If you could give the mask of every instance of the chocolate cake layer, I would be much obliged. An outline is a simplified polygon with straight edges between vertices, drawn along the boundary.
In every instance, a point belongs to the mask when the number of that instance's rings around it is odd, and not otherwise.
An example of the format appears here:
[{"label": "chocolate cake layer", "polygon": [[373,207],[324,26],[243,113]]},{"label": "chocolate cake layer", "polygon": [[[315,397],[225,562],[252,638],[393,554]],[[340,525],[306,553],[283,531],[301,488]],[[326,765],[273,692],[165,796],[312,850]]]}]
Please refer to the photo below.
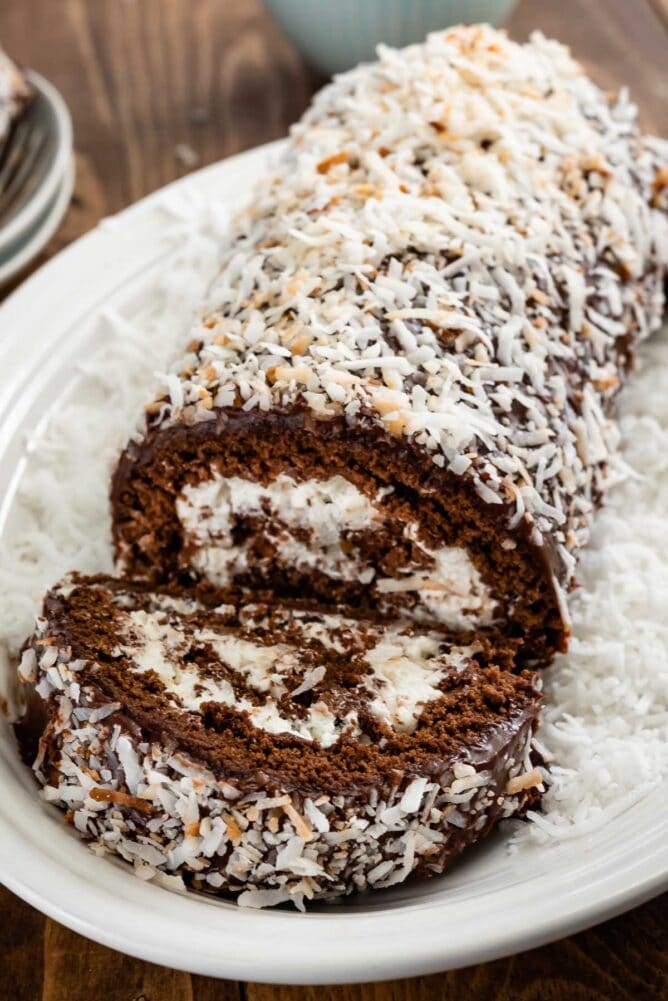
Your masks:
[{"label": "chocolate cake layer", "polygon": [[193,327],[187,354],[174,364],[117,466],[112,493],[115,545],[121,567],[148,579],[206,579],[220,586],[271,587],[275,592],[399,612],[443,627],[478,631],[493,628],[524,639],[526,657],[542,661],[567,644],[567,592],[574,582],[577,552],[588,538],[591,517],[612,474],[617,434],[611,411],[637,342],[660,324],[668,246],[665,207],[668,147],[638,132],[635,110],[623,95],[612,100],[595,87],[562,47],[539,36],[520,46],[488,27],[454,28],[400,52],[383,50],[379,62],[344,75],[322,91],[294,131],[281,162],[237,221],[201,319]]},{"label": "chocolate cake layer", "polygon": [[513,649],[501,648],[495,664],[484,641],[461,642],[451,635],[410,624],[358,618],[348,610],[227,600],[212,609],[192,592],[156,592],[123,579],[73,577],[49,592],[35,633],[24,651],[19,672],[29,691],[28,710],[20,729],[21,743],[48,800],[64,808],[71,823],[100,852],[113,851],[134,864],[145,879],[157,873],[179,876],[195,888],[240,895],[240,902],[253,906],[337,895],[439,873],[466,847],[537,798],[543,776],[531,758],[531,740],[540,702],[534,675],[506,670]]},{"label": "chocolate cake layer", "polygon": [[[268,589],[286,599],[307,594],[316,600],[404,615],[442,628],[521,637],[528,657],[541,661],[564,642],[564,629],[555,591],[549,584],[552,569],[547,551],[537,549],[523,530],[510,531],[500,508],[482,504],[468,481],[446,475],[419,449],[389,438],[374,427],[350,427],[341,419],[316,420],[306,408],[286,413],[226,413],[217,421],[155,433],[150,430],[136,458],[124,457],[117,471],[114,496],[117,530],[121,537],[131,533],[140,543],[129,559],[133,571],[152,579],[201,577],[220,587],[236,586],[253,591]],[[127,551],[120,542],[121,563]]]}]

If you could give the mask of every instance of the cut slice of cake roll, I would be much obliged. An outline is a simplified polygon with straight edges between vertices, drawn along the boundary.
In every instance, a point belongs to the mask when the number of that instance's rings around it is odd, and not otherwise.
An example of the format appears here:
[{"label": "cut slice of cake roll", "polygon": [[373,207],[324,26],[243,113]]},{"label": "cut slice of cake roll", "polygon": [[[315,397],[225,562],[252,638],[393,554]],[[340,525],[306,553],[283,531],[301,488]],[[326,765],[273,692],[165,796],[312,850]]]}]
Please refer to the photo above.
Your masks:
[{"label": "cut slice of cake roll", "polygon": [[152,592],[125,579],[71,577],[49,592],[35,632],[24,650],[19,671],[28,693],[26,714],[19,728],[20,741],[48,802],[57,804],[97,853],[112,852],[134,864],[140,877],[179,876],[192,888],[239,895],[239,903],[254,906],[331,897],[441,873],[465,847],[486,835],[502,819],[517,815],[540,795],[542,775],[531,754],[540,698],[534,674],[509,672],[513,650],[500,647],[493,662],[485,639],[465,641],[412,624],[357,618],[348,611],[275,603],[222,603],[211,609],[191,593]]},{"label": "cut slice of cake roll", "polygon": [[121,568],[148,579],[205,579],[219,586],[257,588],[412,615],[417,620],[468,631],[493,628],[524,640],[524,657],[542,661],[567,644],[567,596],[593,513],[609,480],[618,437],[611,406],[628,370],[636,343],[660,324],[668,249],[664,189],[668,175],[667,145],[639,135],[635,110],[623,95],[613,101],[594,86],[564,48],[537,35],[523,46],[486,27],[455,28],[400,52],[382,50],[379,62],[343,75],[323,90],[293,132],[279,165],[236,221],[219,273],[184,357],[174,364],[118,464],[112,490],[115,545]]}]

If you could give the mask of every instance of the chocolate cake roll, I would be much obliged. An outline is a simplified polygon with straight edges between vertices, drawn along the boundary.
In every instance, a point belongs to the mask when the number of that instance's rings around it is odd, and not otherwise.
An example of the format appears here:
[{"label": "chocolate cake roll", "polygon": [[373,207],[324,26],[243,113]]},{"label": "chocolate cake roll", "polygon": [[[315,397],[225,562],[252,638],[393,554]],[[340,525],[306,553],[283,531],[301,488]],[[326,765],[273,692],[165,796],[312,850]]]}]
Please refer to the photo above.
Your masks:
[{"label": "chocolate cake roll", "polygon": [[145,579],[206,580],[220,587],[260,588],[389,613],[470,633],[491,630],[521,639],[524,659],[539,662],[565,647],[568,633],[567,592],[573,584],[577,553],[588,537],[591,514],[604,492],[617,439],[611,406],[630,365],[635,344],[660,324],[668,246],[663,189],[668,179],[668,147],[639,134],[634,108],[623,93],[613,100],[594,86],[562,46],[536,35],[523,46],[486,27],[459,27],[399,52],[382,48],[379,61],[339,77],[321,92],[295,129],[278,167],[238,218],[202,316],[193,328],[186,354],[173,365],[116,468],[112,489],[113,531],[120,568]]},{"label": "chocolate cake roll", "polygon": [[48,800],[65,809],[69,820],[98,853],[115,853],[133,864],[141,878],[179,876],[190,886],[220,894],[236,894],[241,905],[260,906],[330,897],[442,872],[466,846],[485,836],[500,819],[516,815],[539,796],[543,776],[532,757],[531,741],[540,701],[534,674],[508,671],[512,650],[497,649],[494,663],[484,639],[463,642],[415,624],[362,619],[347,610],[269,603],[202,605],[193,592],[153,591],[125,579],[72,577],[49,592],[35,634],[24,649],[19,673],[28,691],[28,710],[20,728],[21,743]]}]

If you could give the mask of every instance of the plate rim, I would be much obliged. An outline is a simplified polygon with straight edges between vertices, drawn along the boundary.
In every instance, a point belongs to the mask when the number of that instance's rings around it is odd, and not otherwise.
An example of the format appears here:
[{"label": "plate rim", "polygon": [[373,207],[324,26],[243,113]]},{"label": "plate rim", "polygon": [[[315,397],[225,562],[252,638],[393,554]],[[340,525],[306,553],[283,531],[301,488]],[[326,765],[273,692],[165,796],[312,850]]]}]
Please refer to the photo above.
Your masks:
[{"label": "plate rim", "polygon": [[[372,950],[345,955],[345,965],[337,955],[299,965],[286,945],[284,918],[293,923],[291,930],[299,931],[295,924],[309,918],[296,912],[250,911],[230,905],[231,913],[242,916],[245,922],[259,919],[258,938],[264,940],[263,932],[273,934],[280,947],[263,967],[258,965],[258,957],[216,955],[210,945],[196,954],[174,951],[172,937],[156,937],[149,946],[134,934],[132,924],[124,922],[106,927],[92,921],[85,908],[74,908],[45,895],[35,884],[35,878],[21,879],[4,871],[0,872],[4,884],[25,901],[72,930],[104,945],[132,956],[171,968],[221,978],[264,983],[300,985],[372,982],[412,976],[423,976],[486,962],[535,948],[576,933],[642,904],[668,888],[668,873],[664,869],[628,886],[622,886],[602,901],[595,899],[581,906],[576,901],[567,913],[532,924],[531,931],[519,944],[513,914],[501,936],[484,945],[467,945],[454,959],[432,942],[416,956],[408,949],[403,956],[397,951]],[[371,911],[345,915],[358,925],[390,916],[390,922],[404,931],[408,908],[398,908],[387,913]],[[7,837],[7,829],[0,826],[0,844],[4,858],[11,852],[14,858],[31,853],[16,835]],[[199,900],[194,894],[178,895],[159,887],[151,887],[156,893],[195,903]],[[325,919],[331,932],[335,928],[326,914],[310,914],[319,922]],[[128,871],[127,878],[133,882],[138,878]],[[75,876],[85,889],[84,877]],[[588,892],[581,886],[578,897]],[[94,860],[106,866],[106,860]]]},{"label": "plate rim", "polygon": [[[576,932],[640,904],[668,888],[668,846],[656,839],[649,856],[654,865],[648,870],[644,859],[636,859],[619,875],[599,874],[597,894],[576,884],[565,907],[555,915],[553,908],[543,906],[540,916],[525,917],[523,927],[515,914],[486,940],[456,946],[443,938],[408,936],[405,951],[393,948],[392,938],[381,933],[405,927],[408,910],[413,906],[340,912],[338,922],[319,912],[304,916],[282,912],[217,908],[217,914],[235,915],[227,924],[233,934],[238,926],[276,934],[273,952],[249,959],[242,954],[227,955],[210,947],[175,953],[173,937],[165,936],[163,941],[142,939],[131,920],[116,921],[108,915],[118,913],[118,901],[103,921],[92,919],[93,908],[110,889],[100,879],[90,888],[81,874],[74,872],[8,820],[0,806],[0,879],[9,889],[51,917],[87,937],[134,956],[171,967],[214,976],[271,983],[304,984],[362,982],[433,973],[490,960],[535,947]],[[176,180],[111,217],[113,225],[100,224],[52,258],[24,282],[0,305],[0,329],[8,327],[6,338],[0,337],[0,358],[11,349],[11,327],[42,298],[85,255],[90,261],[97,254],[107,261],[124,222],[129,230],[152,224],[148,216],[165,194],[179,189],[223,187],[228,169],[274,153],[285,140],[279,140],[230,157]],[[308,941],[326,916],[329,936],[339,944],[298,964],[278,932],[286,927],[286,916]],[[203,902],[194,896],[179,898],[160,887],[150,887],[166,905],[159,919],[171,927],[172,902],[165,901],[165,895],[183,901],[185,910]],[[447,909],[446,902],[433,901],[420,906],[420,910],[431,917]],[[55,887],[65,878],[81,891],[58,898]],[[465,929],[453,927],[453,943],[465,936]],[[379,929],[373,947],[367,930],[375,925]],[[217,917],[210,925],[223,926],[226,919]],[[340,953],[347,936],[348,953]],[[126,877],[142,886],[131,872]],[[142,914],[143,900],[134,913]],[[35,808],[44,810],[35,796]],[[361,934],[349,937],[353,928]],[[102,281],[102,292],[109,294]],[[72,869],[76,860],[72,851]]]}]

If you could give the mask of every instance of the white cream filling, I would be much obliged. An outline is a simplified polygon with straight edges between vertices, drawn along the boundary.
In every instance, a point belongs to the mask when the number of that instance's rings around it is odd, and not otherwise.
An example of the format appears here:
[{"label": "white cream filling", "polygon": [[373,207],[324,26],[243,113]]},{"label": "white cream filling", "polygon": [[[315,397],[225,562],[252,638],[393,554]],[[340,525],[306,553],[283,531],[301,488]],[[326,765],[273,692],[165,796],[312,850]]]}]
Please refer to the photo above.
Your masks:
[{"label": "white cream filling", "polygon": [[478,626],[490,625],[493,621],[497,604],[465,548],[457,546],[447,546],[434,550],[420,546],[434,561],[432,568],[407,569],[405,577],[376,579],[377,590],[382,594],[409,592],[419,592],[420,602],[427,610],[428,616],[418,605],[415,611],[420,619],[432,618],[452,629],[469,630]]},{"label": "white cream filling", "polygon": [[465,667],[471,648],[450,648],[447,657],[439,656],[443,640],[434,634],[406,635],[398,626],[387,629],[382,640],[365,655],[372,672],[364,678],[364,686],[372,696],[369,707],[373,715],[391,728],[400,732],[411,733],[415,730],[424,705],[441,697],[440,684],[447,674]]},{"label": "white cream filling", "polygon": [[[302,715],[292,714],[277,703],[287,694],[286,677],[300,671],[300,649],[282,643],[266,645],[236,636],[200,628],[187,634],[162,611],[131,610],[127,612],[128,624],[119,637],[116,653],[127,657],[135,672],[154,671],[179,708],[200,713],[202,704],[214,701],[246,713],[254,726],[266,732],[292,734],[329,748],[346,732],[364,740],[355,710],[339,718],[322,699],[315,699]],[[462,670],[473,647],[455,647],[444,653],[442,639],[435,634],[409,635],[397,624],[383,631],[375,630],[379,641],[363,655],[370,671],[361,677],[357,692],[365,697],[370,713],[393,730],[412,733],[426,704],[440,697],[440,682],[452,671]],[[204,674],[196,663],[181,662],[188,649],[199,644],[209,644],[217,658],[265,700],[259,704],[236,692],[231,681]],[[327,638],[328,632],[354,628],[356,623],[339,615],[328,615],[324,623],[297,622],[306,637]],[[316,689],[327,675],[324,665],[310,667],[292,693]],[[336,643],[330,635],[325,645],[335,649]]]},{"label": "white cream filling", "polygon": [[[280,560],[284,565],[319,570],[333,578],[371,583],[376,571],[343,552],[340,535],[346,531],[369,531],[378,526],[383,516],[369,498],[344,477],[336,476],[326,480],[309,480],[299,483],[283,473],[267,486],[239,477],[223,477],[217,474],[211,479],[184,489],[176,505],[187,543],[193,551],[192,562],[195,568],[216,585],[225,586],[248,568],[247,545],[234,545],[231,531],[237,518],[258,516],[268,518],[267,537],[277,545]],[[431,550],[419,541],[417,524],[406,525],[405,533],[433,562],[431,567],[407,567],[399,578],[376,578],[375,585],[381,594],[417,592],[420,600],[412,613],[420,620],[432,619],[453,629],[467,629],[492,624],[497,604],[465,548],[460,546],[446,546]],[[293,530],[308,531],[308,544],[294,536]],[[272,518],[280,522],[284,528],[273,529]]]},{"label": "white cream filling", "polygon": [[[322,701],[313,702],[303,717],[287,717],[278,710],[277,702],[287,691],[283,678],[299,668],[299,651],[284,644],[264,645],[231,635],[222,635],[206,629],[195,630],[187,636],[161,614],[136,610],[128,613],[130,626],[116,650],[131,659],[134,670],[141,672],[153,670],[169,693],[175,696],[175,703],[187,710],[199,712],[203,703],[214,701],[246,712],[254,726],[271,733],[290,733],[309,740],[318,740],[325,748],[336,742],[343,731],[355,725],[356,715],[350,714],[337,724],[337,718]],[[246,697],[237,695],[229,681],[205,675],[194,665],[178,663],[189,647],[203,642],[211,646],[220,661],[244,678],[245,682],[256,691],[267,696],[266,703],[258,705]]]},{"label": "white cream filling", "polygon": [[[236,476],[226,477],[216,474],[213,478],[185,488],[177,499],[176,508],[188,545],[194,550],[192,561],[195,568],[218,586],[228,585],[234,576],[244,572],[248,565],[247,547],[233,543],[232,531],[236,518],[261,517],[280,522],[282,527],[267,537],[279,547],[281,562],[300,568],[316,568],[336,579],[371,581],[374,570],[362,568],[358,561],[348,556],[341,547],[341,534],[345,531],[368,531],[376,528],[381,516],[369,498],[344,477],[335,476],[325,480],[307,480],[300,483],[283,473],[268,485]],[[294,536],[295,529],[309,533],[309,545]]]}]

